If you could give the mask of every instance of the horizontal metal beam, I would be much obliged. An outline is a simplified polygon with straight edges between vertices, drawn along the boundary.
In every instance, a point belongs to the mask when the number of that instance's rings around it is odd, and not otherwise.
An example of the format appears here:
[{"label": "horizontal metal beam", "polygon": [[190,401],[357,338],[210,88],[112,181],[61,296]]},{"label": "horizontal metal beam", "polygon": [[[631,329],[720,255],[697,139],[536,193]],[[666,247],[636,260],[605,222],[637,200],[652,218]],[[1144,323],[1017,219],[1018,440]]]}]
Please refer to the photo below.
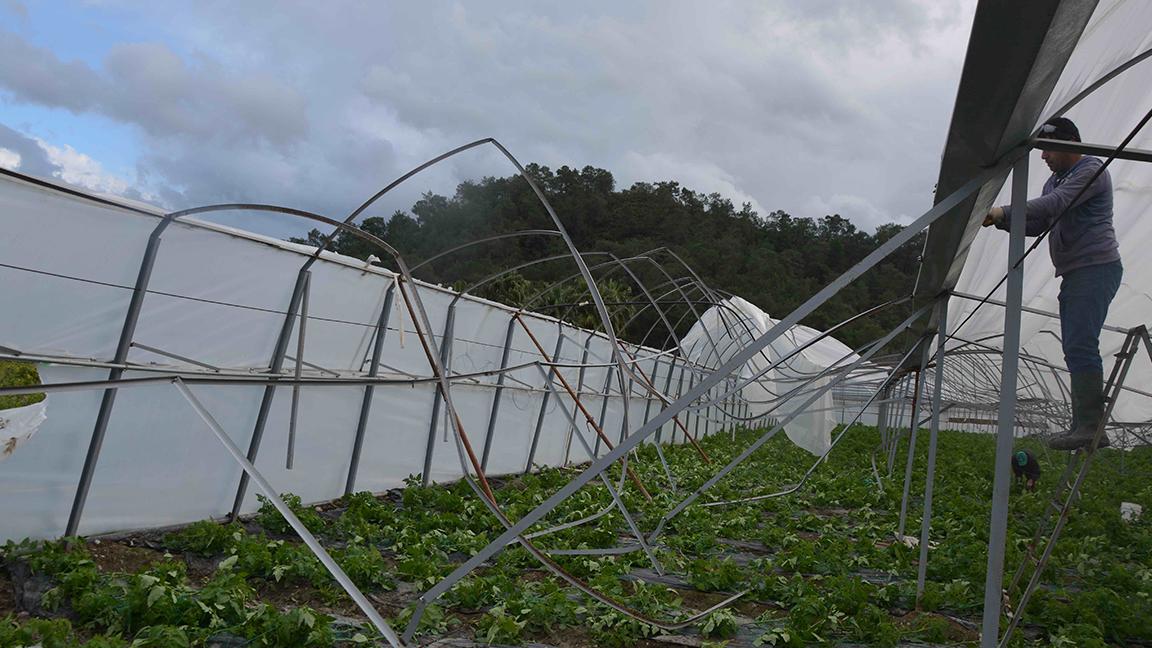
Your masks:
[{"label": "horizontal metal beam", "polygon": [[184,356],[169,352],[137,342],[131,342],[130,346],[162,356],[179,360],[187,363],[206,368],[215,372],[220,372],[222,368]]},{"label": "horizontal metal beam", "polygon": [[1033,147],[1042,150],[1049,151],[1077,153],[1101,157],[1144,162],[1152,162],[1152,151],[1144,149],[1126,148],[1118,150],[1116,146],[1042,138],[1034,138],[1032,142]]},{"label": "horizontal metal beam", "polygon": [[[978,302],[982,301],[996,306],[1005,307],[1005,301],[989,298],[985,298],[978,296],[953,290],[949,293],[954,296]],[[1028,313],[1050,317],[1056,319],[1060,317],[1058,313],[1053,312],[1026,306],[1022,306],[1021,310]],[[1102,329],[1120,333],[1127,334],[1130,329],[1106,324],[1104,324]]]}]

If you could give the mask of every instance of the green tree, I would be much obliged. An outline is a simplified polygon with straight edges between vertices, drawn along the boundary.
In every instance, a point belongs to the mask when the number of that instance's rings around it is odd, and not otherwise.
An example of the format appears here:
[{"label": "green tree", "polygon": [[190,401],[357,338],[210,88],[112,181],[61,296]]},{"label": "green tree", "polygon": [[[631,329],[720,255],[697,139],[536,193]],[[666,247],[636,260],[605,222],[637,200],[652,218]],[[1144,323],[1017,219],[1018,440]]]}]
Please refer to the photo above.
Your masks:
[{"label": "green tree", "polygon": [[[673,181],[640,182],[618,190],[611,172],[593,167],[555,169],[531,163],[525,170],[539,184],[578,249],[595,270],[600,291],[610,306],[612,321],[625,339],[663,347],[675,342],[630,275],[609,263],[605,252],[625,260],[663,247],[675,253],[712,288],[740,295],[779,318],[903,229],[894,223],[880,226],[872,234],[862,231],[844,214],[827,214],[816,220],[776,210],[763,217],[745,203],[738,209],[723,195],[696,192]],[[417,277],[465,290],[481,281],[474,294],[513,305],[546,312],[583,326],[598,328],[599,318],[589,304],[589,294],[561,240],[553,235],[508,236],[466,247],[420,266]],[[426,193],[407,211],[398,211],[386,218],[376,215],[365,218],[359,226],[391,244],[413,266],[451,248],[493,236],[555,227],[528,184],[520,176],[492,177],[461,183],[451,197]],[[908,295],[914,285],[924,238],[921,234],[805,319],[805,324],[824,330],[872,306]],[[665,303],[682,299],[668,282],[668,276],[681,279],[689,273],[671,253],[657,252],[658,269],[648,262],[630,262],[629,269]],[[850,346],[858,346],[891,329],[910,312],[909,308],[893,308],[845,327],[836,336]],[[362,259],[375,253],[386,267],[396,268],[393,261],[364,241],[343,231],[327,245],[332,250]],[[695,313],[687,304],[666,305],[680,335],[695,322]],[[297,242],[319,246],[325,236],[315,229]],[[487,283],[486,278],[524,264],[516,273]],[[706,303],[706,297],[695,291],[690,298]],[[556,281],[561,283],[527,303]]]}]

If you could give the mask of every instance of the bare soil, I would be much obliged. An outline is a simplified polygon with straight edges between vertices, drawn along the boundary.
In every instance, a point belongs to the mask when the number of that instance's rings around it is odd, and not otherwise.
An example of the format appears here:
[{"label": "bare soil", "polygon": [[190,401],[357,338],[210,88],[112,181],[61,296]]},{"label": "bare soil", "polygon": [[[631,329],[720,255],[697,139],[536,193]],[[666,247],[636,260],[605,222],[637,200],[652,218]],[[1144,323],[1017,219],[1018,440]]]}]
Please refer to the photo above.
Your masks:
[{"label": "bare soil", "polygon": [[165,556],[164,552],[141,546],[133,546],[127,541],[108,541],[94,540],[88,543],[88,548],[97,567],[103,572],[124,572],[133,573],[145,570],[164,560]]}]

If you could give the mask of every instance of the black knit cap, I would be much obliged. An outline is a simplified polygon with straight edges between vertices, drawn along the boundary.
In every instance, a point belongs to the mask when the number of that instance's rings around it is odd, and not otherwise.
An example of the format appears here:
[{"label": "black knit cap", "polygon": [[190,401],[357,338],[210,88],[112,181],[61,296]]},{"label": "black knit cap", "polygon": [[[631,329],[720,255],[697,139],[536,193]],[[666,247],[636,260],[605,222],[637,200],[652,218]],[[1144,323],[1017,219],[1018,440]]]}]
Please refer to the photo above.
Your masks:
[{"label": "black knit cap", "polygon": [[1069,119],[1062,117],[1055,117],[1050,119],[1041,126],[1038,133],[1039,137],[1050,139],[1081,142],[1079,131],[1075,124]]}]

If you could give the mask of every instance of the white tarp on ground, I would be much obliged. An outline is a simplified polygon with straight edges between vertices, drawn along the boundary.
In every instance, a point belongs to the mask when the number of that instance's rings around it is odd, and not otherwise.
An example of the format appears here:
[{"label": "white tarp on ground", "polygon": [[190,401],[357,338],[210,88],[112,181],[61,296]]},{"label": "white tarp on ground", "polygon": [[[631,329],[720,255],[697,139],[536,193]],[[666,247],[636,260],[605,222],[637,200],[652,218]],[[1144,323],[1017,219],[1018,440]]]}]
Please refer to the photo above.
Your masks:
[{"label": "white tarp on ground", "polygon": [[[1143,0],[1104,0],[1099,3],[1041,115],[1036,128],[1099,79],[1152,46],[1152,4]],[[1143,261],[1152,236],[1152,163],[1118,160],[1109,167],[1114,189],[1114,221],[1125,269],[1124,281],[1109,311],[1108,324],[1128,328],[1152,322],[1152,266]],[[1118,146],[1152,106],[1152,60],[1144,60],[1102,86],[1065,114],[1077,124],[1084,142]],[[977,235],[956,290],[984,297],[1007,272],[1008,234],[988,227]],[[1023,297],[1024,306],[1054,313],[1058,311],[1059,278],[1055,278],[1045,242],[1025,261]],[[1021,340],[1023,350],[1061,368],[1065,366],[1059,338],[1060,328],[1058,318],[1023,313]],[[959,332],[960,337],[1001,349],[1004,317],[1003,308],[985,306]],[[1130,422],[1152,420],[1152,398],[1128,391],[1116,404],[1113,419]],[[1037,151],[1030,156],[1029,197],[1037,197],[1050,173]],[[1142,349],[1125,384],[1142,389],[1152,383],[1152,367]],[[1106,376],[1125,337],[1122,333],[1105,331],[1100,338]],[[953,298],[949,310],[950,333],[974,311],[975,301]],[[1040,378],[1055,398],[1066,392],[1067,373],[1055,371],[1065,388],[1061,390],[1052,374]],[[1152,149],[1152,127],[1145,127],[1130,144],[1131,148]],[[1009,204],[1011,181],[1006,183],[995,204]],[[1002,286],[993,297],[1002,301],[1006,295]]]},{"label": "white tarp on ground", "polygon": [[37,403],[25,406],[0,410],[0,461],[4,461],[13,455],[20,445],[32,438],[46,418],[47,398]]},{"label": "white tarp on ground", "polygon": [[[0,301],[21,307],[0,309],[0,345],[26,354],[109,361],[113,357],[146,244],[161,215],[99,203],[5,175],[0,177],[0,211],[6,235],[0,239]],[[314,249],[195,221],[176,221],[165,231],[133,341],[230,372],[251,375],[266,372],[299,268]],[[241,471],[174,388],[165,384],[119,390],[80,527],[82,534],[189,522],[229,512]],[[63,533],[103,391],[89,390],[54,393],[43,428],[0,468],[0,539],[55,536]],[[276,488],[315,502],[343,494],[364,388],[335,386],[302,388],[294,469],[284,469],[292,390],[278,388],[256,464]],[[394,274],[354,259],[326,253],[312,268],[304,361],[343,376],[359,376],[368,363],[374,329]],[[442,407],[436,429],[429,430],[435,390],[429,382],[376,387],[355,490],[381,491],[400,485],[407,475],[421,473],[430,435],[434,451],[429,476],[438,482],[459,478],[461,467]],[[509,373],[495,426],[487,469],[493,475],[525,470],[544,395],[539,368],[531,366]],[[499,370],[511,309],[467,296],[458,301],[449,363],[453,373]],[[249,447],[263,386],[197,386],[191,387],[240,448]],[[410,316],[396,298],[385,336],[381,377],[431,376]],[[618,385],[609,399],[600,395],[609,376],[606,367],[561,369],[613,441],[623,435],[625,403]],[[586,345],[593,360],[612,358],[606,337],[528,313],[523,319],[550,354],[563,335],[559,361],[579,365]],[[550,465],[587,460],[560,406],[572,407],[569,398],[549,400],[533,464]],[[454,382],[452,397],[477,453],[483,452],[496,376]],[[127,378],[206,369],[136,347],[129,352]],[[421,283],[417,288],[439,344],[454,292]],[[45,383],[107,379],[108,368],[41,364]],[[643,370],[661,387],[669,380],[669,360],[652,349],[634,349]],[[661,409],[633,385],[626,406],[631,430]],[[516,329],[508,362],[512,366],[541,360],[524,331]],[[720,427],[699,411],[687,423],[702,435]],[[243,511],[256,509],[255,488],[249,488]],[[670,424],[661,431],[664,439],[684,440]],[[301,374],[315,378],[329,375],[306,365]],[[288,354],[295,355],[297,327]]]},{"label": "white tarp on ground", "polygon": [[[812,378],[829,367],[846,366],[859,358],[852,350],[831,336],[818,340],[783,362],[779,360],[824,333],[798,324],[779,337],[747,363],[741,371],[742,378],[760,377],[744,388],[741,396],[749,405],[748,417],[753,418],[767,415],[780,420],[799,408],[813,393],[829,384],[830,377]],[[732,297],[706,311],[681,342],[683,355],[697,363],[714,366],[724,362],[779,322],[760,309],[740,297]],[[792,442],[815,455],[822,455],[830,448],[832,431],[839,421],[830,390],[785,426],[785,432]]]}]

